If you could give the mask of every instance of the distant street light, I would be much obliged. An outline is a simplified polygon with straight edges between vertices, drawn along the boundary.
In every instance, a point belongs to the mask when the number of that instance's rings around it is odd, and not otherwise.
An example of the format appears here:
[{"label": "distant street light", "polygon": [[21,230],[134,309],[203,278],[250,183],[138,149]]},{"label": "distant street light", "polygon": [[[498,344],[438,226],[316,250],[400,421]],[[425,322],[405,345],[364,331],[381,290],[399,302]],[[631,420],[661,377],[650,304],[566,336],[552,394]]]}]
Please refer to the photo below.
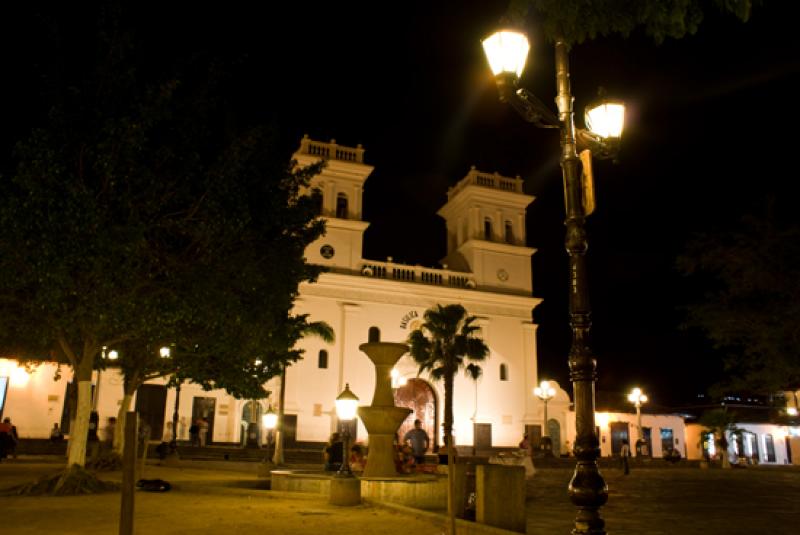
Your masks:
[{"label": "distant street light", "polygon": [[643,430],[641,420],[641,405],[647,402],[648,398],[639,387],[635,387],[628,396],[628,400],[633,403],[636,409],[637,419],[637,429],[638,437],[636,445],[636,449],[637,455],[648,455],[648,452],[644,449],[645,440],[644,442]]},{"label": "distant street light", "polygon": [[[179,409],[181,386],[181,380],[177,378],[175,388],[175,398],[173,414],[173,418],[172,439],[170,443],[170,450],[172,455],[177,455],[178,428],[179,418]],[[159,354],[162,359],[168,359],[172,358],[171,349],[169,346],[164,346],[159,349]],[[176,376],[177,374],[177,368],[176,370]]]},{"label": "distant street light", "polygon": [[343,430],[343,441],[342,462],[339,470],[336,476],[345,477],[353,477],[349,462],[349,443],[350,435],[349,428],[350,422],[355,419],[358,406],[359,399],[349,388],[349,384],[346,384],[345,390],[336,398],[336,410],[338,419],[346,423]]},{"label": "distant street light", "polygon": [[540,385],[534,388],[534,393],[539,399],[543,401],[543,419],[542,442],[542,450],[544,450],[547,455],[552,455],[552,442],[548,430],[548,417],[547,408],[549,400],[553,398],[555,394],[555,389],[551,386],[549,381],[543,380]]},{"label": "distant street light", "polygon": [[[102,367],[97,370],[97,383],[95,387],[92,402],[92,411],[97,413],[101,385]],[[102,346],[101,351],[101,359],[112,361],[117,360],[119,356],[118,352],[115,350],[108,351],[107,346]]]},{"label": "distant street light", "polygon": [[518,80],[525,67],[529,46],[527,36],[517,31],[505,29],[495,33],[482,42],[499,91],[500,100],[509,104],[527,121],[538,127],[558,129],[561,137],[560,158],[563,176],[566,214],[566,247],[569,257],[569,305],[572,342],[568,359],[574,394],[576,425],[575,453],[577,466],[568,487],[571,500],[578,508],[573,534],[605,535],[605,523],[600,515],[600,508],[608,500],[608,488],[597,467],[600,447],[594,424],[594,390],[596,378],[596,362],[589,345],[591,314],[588,292],[586,253],[588,246],[584,219],[595,210],[591,167],[592,157],[613,158],[617,154],[624,121],[624,108],[621,103],[604,99],[587,109],[587,129],[576,129],[574,122],[573,98],[570,83],[568,44],[561,35],[554,39],[558,114],[554,113],[529,91],[518,87]]}]

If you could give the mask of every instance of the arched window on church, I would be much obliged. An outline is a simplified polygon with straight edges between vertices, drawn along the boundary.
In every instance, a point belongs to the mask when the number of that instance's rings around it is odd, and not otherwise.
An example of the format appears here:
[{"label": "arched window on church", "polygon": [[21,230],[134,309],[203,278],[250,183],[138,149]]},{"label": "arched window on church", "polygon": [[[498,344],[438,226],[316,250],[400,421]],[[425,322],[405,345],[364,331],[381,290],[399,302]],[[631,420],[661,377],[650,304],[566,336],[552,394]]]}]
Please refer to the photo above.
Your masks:
[{"label": "arched window on church", "polygon": [[504,236],[505,238],[505,242],[509,244],[514,244],[514,239],[513,226],[511,221],[505,221],[505,232]]},{"label": "arched window on church", "polygon": [[507,365],[505,364],[500,364],[499,370],[500,376],[500,380],[503,381],[508,381],[508,372]]},{"label": "arched window on church", "polygon": [[348,215],[348,200],[346,194],[342,193],[338,193],[336,201],[336,217],[342,219],[347,219]]},{"label": "arched window on church", "polygon": [[484,239],[491,242],[493,234],[492,229],[492,223],[490,218],[485,218],[484,223]]},{"label": "arched window on church", "polygon": [[318,368],[323,369],[327,369],[328,367],[328,352],[325,350],[320,350],[318,356]]},{"label": "arched window on church", "polygon": [[380,342],[380,329],[377,327],[373,326],[369,328],[368,333],[368,342],[372,343],[375,342]]}]

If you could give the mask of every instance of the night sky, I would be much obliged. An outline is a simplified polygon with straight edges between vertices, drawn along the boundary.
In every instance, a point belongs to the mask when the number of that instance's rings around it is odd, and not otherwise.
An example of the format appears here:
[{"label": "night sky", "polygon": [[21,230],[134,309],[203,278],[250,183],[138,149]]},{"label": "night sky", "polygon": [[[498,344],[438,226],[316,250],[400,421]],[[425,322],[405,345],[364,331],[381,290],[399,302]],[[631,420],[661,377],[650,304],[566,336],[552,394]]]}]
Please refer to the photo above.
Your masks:
[{"label": "night sky", "polygon": [[[562,190],[557,131],[535,129],[500,102],[480,46],[505,10],[506,1],[401,3],[298,3],[298,7],[255,8],[235,2],[167,8],[161,4],[138,1],[125,9],[142,55],[167,71],[172,59],[189,55],[222,57],[231,64],[227,93],[232,116],[241,125],[264,122],[278,125],[288,158],[303,134],[352,146],[363,143],[366,162],[376,167],[364,190],[364,218],[372,223],[365,238],[365,257],[435,267],[446,252],[444,222],[434,213],[446,201],[446,190],[463,177],[470,168],[525,178],[525,191],[537,197],[528,210],[528,243],[538,249],[533,261],[534,295],[545,299],[533,316],[539,327],[539,374],[568,385],[566,359],[569,344]],[[747,24],[709,11],[698,35],[657,45],[643,36],[604,38],[575,47],[570,57],[577,125],[582,125],[582,109],[601,85],[628,104],[627,126],[619,163],[595,162],[597,210],[588,222],[594,349],[598,358],[599,390],[622,392],[640,385],[657,405],[679,403],[704,390],[722,372],[718,357],[699,334],[679,330],[680,306],[693,296],[673,266],[691,233],[726,226],[746,212],[762,211],[768,193],[788,207],[797,170],[794,141],[800,89],[800,47],[797,43],[797,13],[790,12],[790,2],[766,2]],[[53,49],[47,37],[54,26],[42,23],[35,7],[5,6],[0,11],[0,26],[4,92],[0,146],[3,173],[8,173],[13,145],[47,111],[40,93],[39,66]],[[523,84],[548,104],[555,95],[552,46],[534,33]],[[91,10],[72,8],[46,14],[58,22],[64,42],[77,42],[91,24]]]}]

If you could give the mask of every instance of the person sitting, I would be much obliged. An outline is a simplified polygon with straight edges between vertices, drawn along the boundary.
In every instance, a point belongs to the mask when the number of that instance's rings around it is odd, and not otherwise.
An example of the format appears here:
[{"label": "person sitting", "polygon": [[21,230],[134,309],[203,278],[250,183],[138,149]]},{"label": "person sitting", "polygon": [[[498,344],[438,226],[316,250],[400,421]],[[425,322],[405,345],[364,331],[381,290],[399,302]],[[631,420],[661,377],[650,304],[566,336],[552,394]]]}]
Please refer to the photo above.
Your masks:
[{"label": "person sitting", "polygon": [[411,447],[407,445],[400,446],[399,465],[399,472],[405,474],[409,474],[413,472],[416,465],[414,456],[413,451]]},{"label": "person sitting", "polygon": [[676,449],[674,448],[667,451],[664,456],[665,460],[666,460],[672,463],[678,463],[681,459],[681,453]]},{"label": "person sitting", "polygon": [[356,444],[351,447],[350,452],[349,462],[351,471],[356,472],[363,472],[366,464],[366,458],[364,454],[363,448],[360,444]]},{"label": "person sitting", "polygon": [[325,471],[336,471],[340,469],[343,461],[343,444],[338,432],[333,432],[323,453]]},{"label": "person sitting", "polygon": [[54,425],[50,433],[50,440],[55,443],[63,441],[64,436],[60,428],[58,423],[54,423]]}]

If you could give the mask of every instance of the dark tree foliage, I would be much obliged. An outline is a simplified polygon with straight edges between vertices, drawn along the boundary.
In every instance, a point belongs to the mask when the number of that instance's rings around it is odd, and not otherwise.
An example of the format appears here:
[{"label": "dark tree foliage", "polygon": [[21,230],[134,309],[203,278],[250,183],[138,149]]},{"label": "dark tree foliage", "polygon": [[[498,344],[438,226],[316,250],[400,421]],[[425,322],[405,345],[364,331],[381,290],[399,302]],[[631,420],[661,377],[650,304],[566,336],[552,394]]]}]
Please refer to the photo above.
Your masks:
[{"label": "dark tree foliage", "polygon": [[800,386],[800,357],[797,350],[800,343],[800,274],[800,228],[795,224],[782,222],[770,205],[765,216],[746,215],[733,230],[699,234],[693,238],[678,261],[678,267],[702,293],[696,301],[686,307],[686,326],[701,329],[724,355],[726,378],[718,387],[720,391],[749,391],[766,394]]},{"label": "dark tree foliage", "polygon": [[760,0],[512,0],[509,10],[509,18],[520,24],[529,23],[543,33],[549,41],[560,35],[570,44],[578,44],[597,37],[618,34],[626,37],[639,28],[659,43],[668,38],[681,38],[697,31],[704,17],[704,11],[711,7],[734,15],[743,21],[747,21],[754,6],[761,4]]},{"label": "dark tree foliage", "polygon": [[[239,397],[258,398],[266,395],[262,383],[301,356],[293,346],[308,327],[305,317],[290,314],[300,281],[314,280],[320,269],[304,263],[304,248],[324,231],[322,223],[315,219],[313,198],[303,193],[319,166],[299,170],[278,147],[276,133],[267,128],[233,129],[225,121],[224,107],[215,96],[221,79],[219,65],[187,62],[167,76],[145,67],[148,60],[136,54],[135,35],[123,27],[121,14],[113,9],[102,10],[95,31],[80,36],[80,56],[67,46],[45,74],[50,105],[45,121],[16,146],[17,169],[0,179],[0,354],[33,360],[54,359],[71,364],[79,382],[89,381],[103,346],[120,350],[126,381],[174,371],[209,388],[222,388]],[[159,347],[172,345],[172,359],[159,359]],[[79,391],[79,411],[87,406]]]}]

